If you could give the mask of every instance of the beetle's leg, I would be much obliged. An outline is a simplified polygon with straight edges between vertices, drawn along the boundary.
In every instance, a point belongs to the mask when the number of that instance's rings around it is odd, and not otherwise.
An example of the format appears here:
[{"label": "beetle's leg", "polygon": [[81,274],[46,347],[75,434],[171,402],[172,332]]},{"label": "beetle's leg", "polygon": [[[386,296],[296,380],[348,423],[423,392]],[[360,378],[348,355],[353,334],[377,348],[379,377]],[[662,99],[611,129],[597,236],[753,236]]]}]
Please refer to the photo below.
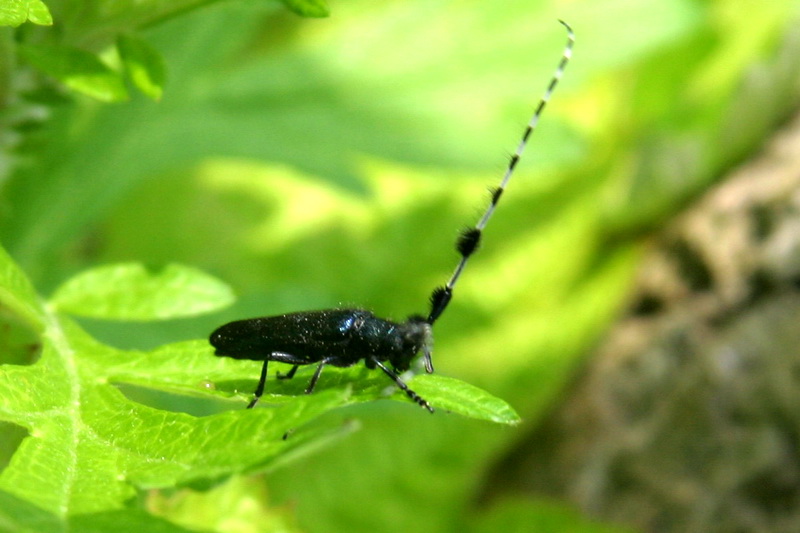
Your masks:
[{"label": "beetle's leg", "polygon": [[259,381],[257,387],[255,391],[253,400],[248,404],[247,408],[249,409],[254,407],[262,395],[264,390],[267,374],[268,362],[270,360],[266,359],[263,364]]},{"label": "beetle's leg", "polygon": [[305,391],[305,394],[309,394],[313,392],[322,370],[328,360],[323,359],[319,364],[308,385]]},{"label": "beetle's leg", "polygon": [[276,374],[277,379],[289,379],[293,378],[296,372],[299,367],[299,365],[293,365],[292,369],[286,374],[282,374],[278,371]]},{"label": "beetle's leg", "polygon": [[422,407],[427,409],[429,412],[434,413],[433,407],[425,400],[412,390],[400,379],[398,375],[372,356],[372,361],[392,379],[394,380],[398,387],[406,393],[410,399]]}]

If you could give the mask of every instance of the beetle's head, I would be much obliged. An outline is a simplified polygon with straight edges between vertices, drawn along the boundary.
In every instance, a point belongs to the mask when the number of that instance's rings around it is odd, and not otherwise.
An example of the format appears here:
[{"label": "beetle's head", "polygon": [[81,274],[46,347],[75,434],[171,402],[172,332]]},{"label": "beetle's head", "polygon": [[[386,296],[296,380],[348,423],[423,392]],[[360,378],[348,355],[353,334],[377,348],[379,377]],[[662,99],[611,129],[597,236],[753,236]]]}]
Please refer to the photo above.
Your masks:
[{"label": "beetle's head", "polygon": [[400,324],[398,328],[401,332],[403,345],[402,350],[395,352],[390,359],[391,363],[396,370],[402,372],[408,370],[412,359],[420,352],[422,352],[425,369],[428,373],[432,373],[433,369],[431,357],[433,345],[433,338],[431,325],[426,319],[418,315],[411,315],[404,323]]}]

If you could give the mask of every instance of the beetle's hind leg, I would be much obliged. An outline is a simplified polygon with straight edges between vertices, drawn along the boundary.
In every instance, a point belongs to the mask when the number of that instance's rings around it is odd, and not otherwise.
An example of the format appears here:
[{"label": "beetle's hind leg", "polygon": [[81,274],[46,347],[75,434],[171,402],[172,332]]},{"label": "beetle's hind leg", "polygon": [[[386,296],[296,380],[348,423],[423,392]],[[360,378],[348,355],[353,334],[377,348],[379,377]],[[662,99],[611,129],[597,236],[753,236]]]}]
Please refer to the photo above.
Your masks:
[{"label": "beetle's hind leg", "polygon": [[324,358],[319,364],[308,385],[305,391],[305,394],[311,394],[313,391],[320,376],[321,372],[327,361]]},{"label": "beetle's hind leg", "polygon": [[315,387],[320,376],[322,370],[324,366],[328,364],[332,364],[335,366],[350,366],[353,364],[348,361],[343,364],[340,358],[336,357],[328,357],[321,360],[318,365],[316,370],[311,379],[305,391],[305,394],[311,394]]},{"label": "beetle's hind leg", "polygon": [[294,376],[300,365],[295,364],[287,374],[282,374],[279,372],[276,373],[276,378],[281,380],[288,379],[292,379]]},{"label": "beetle's hind leg", "polygon": [[299,366],[299,364],[294,364],[294,361],[299,359],[290,354],[282,352],[272,352],[265,358],[260,377],[257,387],[254,393],[254,397],[247,407],[249,409],[254,407],[263,394],[267,376],[268,362],[271,360],[289,363],[293,365],[292,369],[285,375],[277,374],[277,379],[289,379],[293,377]]},{"label": "beetle's hind leg", "polygon": [[254,393],[254,397],[251,401],[247,406],[248,410],[249,409],[253,408],[259,400],[263,393],[265,386],[266,379],[267,375],[268,364],[269,360],[267,358],[263,364],[259,381],[256,389]]}]

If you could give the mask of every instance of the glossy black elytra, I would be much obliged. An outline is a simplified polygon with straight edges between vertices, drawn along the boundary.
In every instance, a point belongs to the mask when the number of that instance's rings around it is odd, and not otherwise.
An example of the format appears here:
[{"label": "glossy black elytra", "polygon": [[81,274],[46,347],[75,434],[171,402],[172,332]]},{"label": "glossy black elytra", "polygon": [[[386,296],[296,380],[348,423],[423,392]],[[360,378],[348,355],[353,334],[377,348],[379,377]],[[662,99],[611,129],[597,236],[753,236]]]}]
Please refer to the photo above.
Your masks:
[{"label": "glossy black elytra", "polygon": [[527,127],[507,167],[500,185],[492,191],[491,202],[475,227],[462,233],[456,244],[461,259],[447,284],[434,290],[430,298],[431,308],[427,317],[413,315],[399,323],[377,317],[369,311],[358,309],[337,309],[303,312],[234,321],[219,327],[210,335],[210,342],[218,356],[264,361],[254,397],[247,407],[252,408],[263,394],[269,360],[294,365],[286,375],[277,375],[281,379],[291,379],[301,365],[318,364],[306,390],[307,394],[312,392],[324,366],[350,367],[363,359],[368,369],[379,368],[401,388],[411,400],[432,413],[433,407],[404,383],[396,373],[409,370],[412,359],[421,351],[426,371],[432,373],[432,326],[445,310],[452,297],[454,288],[468,260],[478,248],[483,230],[491,217],[510,179],[526,145],[571,56],[574,39],[573,31],[567,23],[560,21],[567,30],[568,40],[557,68]]}]

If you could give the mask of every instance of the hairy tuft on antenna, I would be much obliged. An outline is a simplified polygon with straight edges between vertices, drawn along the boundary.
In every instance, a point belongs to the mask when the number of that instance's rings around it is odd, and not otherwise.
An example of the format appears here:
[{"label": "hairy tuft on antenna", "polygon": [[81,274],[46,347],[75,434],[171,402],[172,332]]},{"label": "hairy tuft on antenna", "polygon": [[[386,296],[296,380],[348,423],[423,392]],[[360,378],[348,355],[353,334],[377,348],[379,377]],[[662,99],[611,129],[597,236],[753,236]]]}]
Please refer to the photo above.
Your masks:
[{"label": "hairy tuft on antenna", "polygon": [[432,293],[430,297],[431,310],[427,320],[428,323],[432,325],[441,314],[447,306],[452,297],[452,288],[445,286],[441,287],[437,287]]},{"label": "hairy tuft on antenna", "polygon": [[478,248],[482,234],[482,230],[475,228],[469,228],[462,232],[458,239],[456,246],[457,250],[463,257],[467,257],[473,254]]},{"label": "hairy tuft on antenna", "polygon": [[504,190],[503,188],[497,187],[493,187],[489,189],[491,196],[491,203],[493,204],[497,204]]}]

